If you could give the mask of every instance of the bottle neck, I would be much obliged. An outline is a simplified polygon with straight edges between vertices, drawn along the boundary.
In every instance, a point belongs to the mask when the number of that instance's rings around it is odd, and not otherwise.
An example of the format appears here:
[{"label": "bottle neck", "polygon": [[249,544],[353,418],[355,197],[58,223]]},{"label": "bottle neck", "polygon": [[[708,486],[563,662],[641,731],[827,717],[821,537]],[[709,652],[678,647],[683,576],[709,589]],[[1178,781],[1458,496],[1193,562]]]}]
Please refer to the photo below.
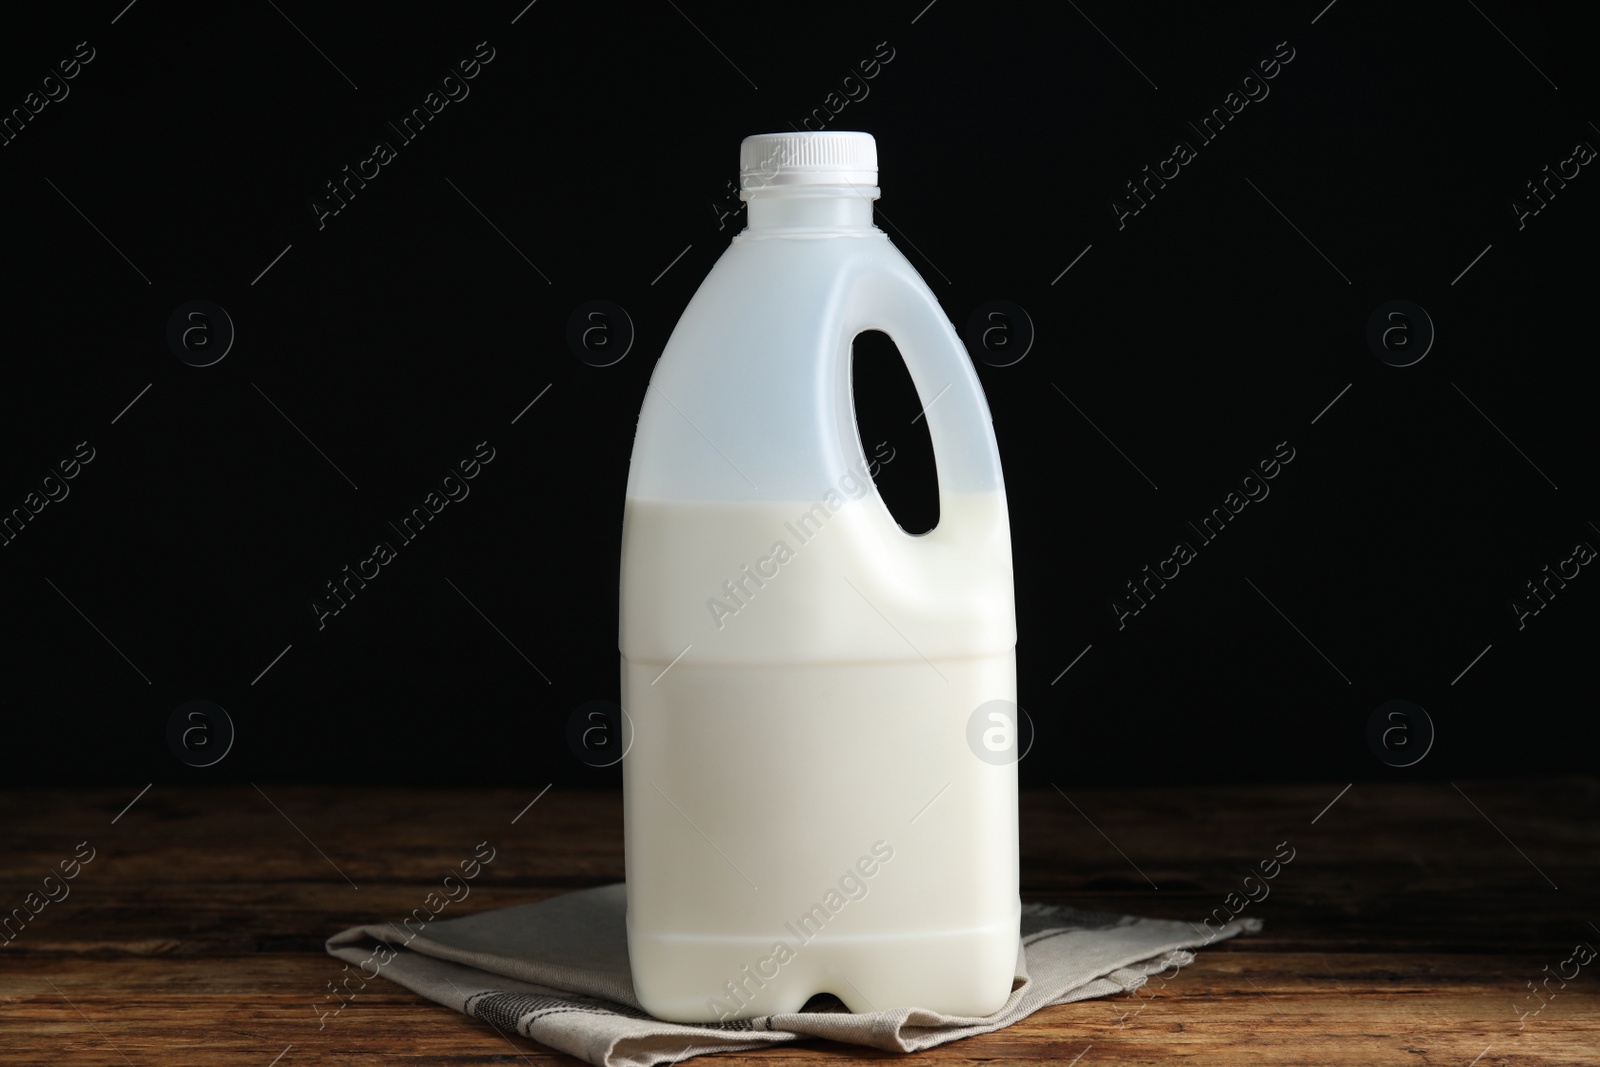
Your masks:
[{"label": "bottle neck", "polygon": [[876,186],[800,186],[752,190],[745,193],[748,205],[748,228],[753,231],[798,230],[832,232],[869,232],[873,230],[873,202],[880,192]]}]

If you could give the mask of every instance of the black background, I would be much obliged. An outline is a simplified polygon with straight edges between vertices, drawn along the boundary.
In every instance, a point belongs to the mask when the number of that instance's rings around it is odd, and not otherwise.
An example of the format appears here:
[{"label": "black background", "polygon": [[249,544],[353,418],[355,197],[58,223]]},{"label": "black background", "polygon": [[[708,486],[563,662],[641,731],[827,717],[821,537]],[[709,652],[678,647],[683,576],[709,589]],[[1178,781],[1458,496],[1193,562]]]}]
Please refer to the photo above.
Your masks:
[{"label": "black background", "polygon": [[[655,359],[694,290],[744,219],[729,191],[741,137],[797,127],[865,58],[893,54],[827,129],[864,129],[879,141],[882,226],[922,273],[957,326],[994,298],[1025,307],[1037,339],[1015,366],[979,365],[1006,468],[1017,576],[1019,698],[1039,730],[1023,784],[1425,778],[1589,770],[1598,577],[1586,569],[1520,631],[1510,599],[1581,540],[1600,545],[1594,501],[1593,239],[1600,180],[1586,168],[1520,230],[1511,201],[1595,130],[1593,25],[1565,6],[1333,4],[1175,6],[935,4],[465,4],[341,9],[119,1],[11,13],[0,41],[0,106],[9,112],[84,40],[95,57],[0,153],[6,210],[6,358],[0,374],[0,508],[9,513],[80,440],[96,458],[1,551],[3,774],[6,784],[287,781],[616,785],[621,771],[584,766],[564,740],[575,707],[617,697],[617,563],[632,432]],[[927,525],[934,473],[917,399],[881,337],[858,344],[862,439],[895,449],[878,482],[908,526]],[[1296,454],[1255,504],[1121,630],[1110,603],[1282,440]],[[320,630],[311,601],[484,439],[496,458],[399,558]],[[1426,759],[1404,770],[1384,765],[1365,740],[1372,709],[1399,697],[1426,708],[1439,734]],[[197,697],[226,708],[238,738],[214,767],[186,767],[166,742],[172,709]],[[572,310],[596,298],[625,307],[637,332],[629,355],[610,367],[587,366],[565,341]],[[1366,343],[1368,315],[1394,298],[1426,308],[1438,338],[1420,364],[1387,366]],[[165,340],[173,309],[195,298],[225,307],[238,333],[225,360],[186,366]],[[388,130],[483,40],[495,57],[410,145]],[[1295,56],[1211,145],[1188,129],[1282,42]],[[1199,155],[1120,229],[1110,202],[1181,139]],[[320,228],[311,201],[383,138],[398,156]]]}]

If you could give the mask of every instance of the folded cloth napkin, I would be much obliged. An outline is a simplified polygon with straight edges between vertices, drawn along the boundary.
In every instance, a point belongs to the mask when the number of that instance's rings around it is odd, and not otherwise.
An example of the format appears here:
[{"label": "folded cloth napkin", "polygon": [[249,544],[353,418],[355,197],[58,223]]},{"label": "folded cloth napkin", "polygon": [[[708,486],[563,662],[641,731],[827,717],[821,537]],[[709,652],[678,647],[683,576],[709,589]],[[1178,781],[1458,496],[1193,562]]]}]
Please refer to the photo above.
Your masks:
[{"label": "folded cloth napkin", "polygon": [[357,966],[363,979],[382,975],[436,1002],[603,1067],[646,1067],[695,1055],[821,1037],[903,1053],[1006,1027],[1045,1006],[1130,991],[1144,984],[1149,975],[1193,961],[1190,948],[1262,928],[1260,919],[1235,920],[1205,933],[1188,923],[1077,910],[1069,907],[1024,904],[1013,992],[998,1013],[985,1017],[961,1017],[915,1008],[852,1014],[833,996],[814,997],[802,1011],[720,1023],[682,1024],[658,1020],[640,1009],[631,982],[625,927],[625,884],[616,883],[527,904],[429,924],[414,932],[386,924],[357,925],[328,939],[328,953]]}]

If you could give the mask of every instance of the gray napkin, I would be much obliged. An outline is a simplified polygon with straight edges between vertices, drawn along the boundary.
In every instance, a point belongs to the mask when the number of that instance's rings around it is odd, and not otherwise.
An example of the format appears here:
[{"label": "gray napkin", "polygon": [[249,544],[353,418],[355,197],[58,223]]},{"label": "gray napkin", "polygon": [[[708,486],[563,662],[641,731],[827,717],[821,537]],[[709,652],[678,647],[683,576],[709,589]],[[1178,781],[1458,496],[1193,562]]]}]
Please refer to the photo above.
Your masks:
[{"label": "gray napkin", "polygon": [[[917,1051],[1012,1024],[1042,1007],[1135,990],[1153,973],[1192,962],[1191,948],[1262,928],[1260,919],[1233,920],[1215,931],[1185,923],[1025,903],[1012,994],[1001,1010],[987,1017],[961,1017],[915,1008],[852,1014],[833,996],[815,996],[803,1011],[720,1023],[684,1024],[660,1021],[640,1009],[631,983],[625,929],[625,885],[617,883],[527,904],[429,924],[415,931],[388,924],[367,924],[346,929],[325,942],[328,953],[357,967],[342,983],[348,994],[360,992],[349,984],[382,975],[436,1002],[603,1067],[646,1067],[695,1055],[821,1037],[899,1052]],[[322,1015],[336,1014],[334,997]]]}]

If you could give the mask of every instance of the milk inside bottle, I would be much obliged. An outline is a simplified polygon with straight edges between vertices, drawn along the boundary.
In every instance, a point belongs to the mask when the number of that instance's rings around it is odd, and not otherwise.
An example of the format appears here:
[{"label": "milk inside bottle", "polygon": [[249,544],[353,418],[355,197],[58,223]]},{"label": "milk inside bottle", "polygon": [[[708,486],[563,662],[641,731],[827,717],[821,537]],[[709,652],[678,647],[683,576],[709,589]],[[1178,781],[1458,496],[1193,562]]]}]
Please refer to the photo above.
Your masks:
[{"label": "milk inside bottle", "polygon": [[[620,590],[621,695],[632,739],[623,762],[629,957],[639,1003],[660,1019],[699,1023],[797,1011],[814,993],[832,993],[857,1012],[915,1006],[962,1015],[990,1015],[1008,1000],[1018,955],[1019,917],[1015,749],[1015,627],[1009,523],[999,457],[987,403],[967,354],[928,286],[872,220],[878,192],[876,142],[864,132],[766,134],[744,140],[739,163],[749,219],[688,304],[655,368],[640,412],[626,492]],[[900,349],[923,406],[939,472],[939,523],[921,536],[902,531],[875,489],[855,423],[851,341],[865,330],[883,330]]]}]

